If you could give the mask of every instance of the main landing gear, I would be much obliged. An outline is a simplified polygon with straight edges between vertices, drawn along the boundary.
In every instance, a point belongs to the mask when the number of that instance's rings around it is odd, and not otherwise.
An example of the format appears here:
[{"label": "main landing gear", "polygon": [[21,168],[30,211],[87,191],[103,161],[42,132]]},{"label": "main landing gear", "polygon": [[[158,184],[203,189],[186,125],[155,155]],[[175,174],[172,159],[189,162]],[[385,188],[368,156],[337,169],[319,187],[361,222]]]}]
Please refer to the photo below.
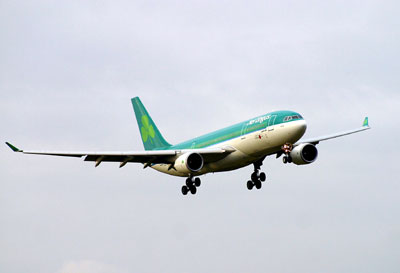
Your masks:
[{"label": "main landing gear", "polygon": [[250,179],[247,183],[247,186],[248,190],[252,190],[254,186],[256,189],[260,189],[262,186],[262,182],[266,181],[266,175],[265,173],[260,171],[261,166],[264,158],[262,158],[262,159],[254,163],[254,171],[251,175],[251,181]]},{"label": "main landing gear", "polygon": [[183,185],[181,190],[183,195],[187,195],[188,193],[189,192],[194,195],[197,191],[197,186],[198,188],[201,184],[201,182],[200,178],[196,177],[197,178],[192,177],[188,177],[186,180],[186,185]]}]

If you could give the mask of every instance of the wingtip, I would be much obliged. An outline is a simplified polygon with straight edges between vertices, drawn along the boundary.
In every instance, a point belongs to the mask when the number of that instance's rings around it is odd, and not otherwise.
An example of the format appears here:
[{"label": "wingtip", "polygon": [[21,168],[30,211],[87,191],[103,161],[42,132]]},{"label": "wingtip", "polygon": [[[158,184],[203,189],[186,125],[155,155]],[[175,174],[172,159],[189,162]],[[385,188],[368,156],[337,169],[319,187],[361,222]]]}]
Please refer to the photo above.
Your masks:
[{"label": "wingtip", "polygon": [[369,127],[369,124],[368,117],[365,117],[363,124],[363,127]]},{"label": "wingtip", "polygon": [[21,150],[8,142],[5,142],[6,145],[15,152],[22,152],[22,150]]}]

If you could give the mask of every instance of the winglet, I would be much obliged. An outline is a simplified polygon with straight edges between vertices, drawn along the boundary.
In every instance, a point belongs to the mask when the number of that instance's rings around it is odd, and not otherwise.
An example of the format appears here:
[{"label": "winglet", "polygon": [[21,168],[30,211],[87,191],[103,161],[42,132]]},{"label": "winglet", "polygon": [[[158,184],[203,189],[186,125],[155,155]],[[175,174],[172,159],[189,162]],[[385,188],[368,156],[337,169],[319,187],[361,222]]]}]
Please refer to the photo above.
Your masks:
[{"label": "winglet", "polygon": [[368,117],[365,117],[363,124],[363,127],[369,127],[368,121]]},{"label": "winglet", "polygon": [[7,146],[11,148],[14,152],[21,152],[23,151],[19,149],[11,144],[7,142],[5,142]]}]

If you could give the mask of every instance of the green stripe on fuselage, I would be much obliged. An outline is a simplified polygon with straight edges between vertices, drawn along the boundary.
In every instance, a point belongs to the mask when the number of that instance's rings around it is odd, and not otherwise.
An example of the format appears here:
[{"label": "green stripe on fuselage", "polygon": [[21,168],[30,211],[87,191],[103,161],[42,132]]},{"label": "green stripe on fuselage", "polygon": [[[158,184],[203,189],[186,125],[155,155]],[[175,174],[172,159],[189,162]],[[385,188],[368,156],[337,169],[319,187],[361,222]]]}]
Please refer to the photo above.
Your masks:
[{"label": "green stripe on fuselage", "polygon": [[[239,137],[266,128],[267,126],[271,126],[296,120],[304,119],[298,113],[291,111],[276,111],[236,124],[231,126],[187,141],[181,143],[170,147],[167,149],[174,149],[172,150],[183,149],[195,149],[208,147],[219,143]],[[298,118],[287,120],[285,118],[291,116],[298,116]]]}]

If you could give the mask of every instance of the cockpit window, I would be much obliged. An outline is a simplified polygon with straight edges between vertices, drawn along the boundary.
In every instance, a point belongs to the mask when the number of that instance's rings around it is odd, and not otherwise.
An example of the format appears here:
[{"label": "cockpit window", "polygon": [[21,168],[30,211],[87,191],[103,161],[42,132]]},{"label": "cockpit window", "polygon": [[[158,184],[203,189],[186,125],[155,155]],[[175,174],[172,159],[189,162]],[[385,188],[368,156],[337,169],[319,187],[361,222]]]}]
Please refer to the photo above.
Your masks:
[{"label": "cockpit window", "polygon": [[300,115],[293,115],[291,116],[286,116],[284,119],[284,121],[288,121],[298,119],[302,119],[302,116]]}]

